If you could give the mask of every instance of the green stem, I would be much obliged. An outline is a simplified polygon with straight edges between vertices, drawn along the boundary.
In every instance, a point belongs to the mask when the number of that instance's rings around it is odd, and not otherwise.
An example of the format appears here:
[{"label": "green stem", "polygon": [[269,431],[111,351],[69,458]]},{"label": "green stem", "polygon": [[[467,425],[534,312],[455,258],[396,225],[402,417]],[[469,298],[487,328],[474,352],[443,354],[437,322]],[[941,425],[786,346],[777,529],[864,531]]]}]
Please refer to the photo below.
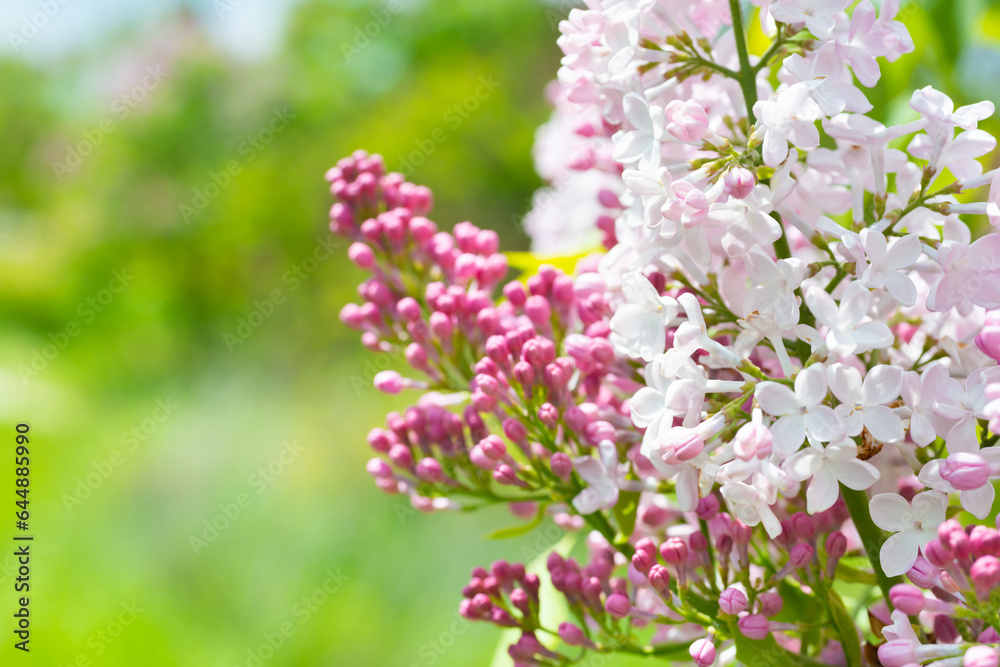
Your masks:
[{"label": "green stem", "polygon": [[748,117],[748,125],[753,126],[756,120],[753,111],[753,106],[757,101],[756,78],[755,73],[750,64],[746,33],[744,28],[740,0],[729,0],[730,9],[732,17],[732,26],[734,33],[740,65],[739,78],[741,88],[744,96]]},{"label": "green stem", "polygon": [[869,560],[872,565],[876,579],[887,604],[892,609],[889,592],[892,586],[902,582],[900,577],[890,577],[885,574],[880,561],[880,551],[885,539],[883,532],[874,524],[869,511],[869,501],[868,494],[862,490],[853,490],[841,484],[840,489],[851,516],[853,522],[860,536]]}]

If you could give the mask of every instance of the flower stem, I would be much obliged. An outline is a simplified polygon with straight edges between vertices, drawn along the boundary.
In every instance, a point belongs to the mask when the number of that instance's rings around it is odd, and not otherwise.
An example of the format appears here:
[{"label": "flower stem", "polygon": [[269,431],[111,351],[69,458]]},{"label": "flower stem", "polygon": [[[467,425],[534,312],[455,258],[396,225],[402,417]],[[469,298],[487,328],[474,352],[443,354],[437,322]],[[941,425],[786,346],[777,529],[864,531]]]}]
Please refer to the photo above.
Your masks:
[{"label": "flower stem", "polygon": [[732,17],[732,25],[740,64],[739,77],[740,84],[746,104],[748,117],[748,125],[753,126],[756,120],[753,111],[753,106],[757,101],[756,78],[756,72],[750,65],[746,34],[744,27],[740,0],[729,0],[730,9]]},{"label": "flower stem", "polygon": [[854,524],[861,538],[868,558],[872,565],[877,583],[882,591],[887,604],[891,611],[892,607],[889,595],[889,591],[892,586],[902,582],[900,577],[887,577],[881,565],[879,553],[885,538],[881,530],[874,524],[869,511],[869,501],[868,494],[862,490],[853,490],[841,484],[840,489]]}]

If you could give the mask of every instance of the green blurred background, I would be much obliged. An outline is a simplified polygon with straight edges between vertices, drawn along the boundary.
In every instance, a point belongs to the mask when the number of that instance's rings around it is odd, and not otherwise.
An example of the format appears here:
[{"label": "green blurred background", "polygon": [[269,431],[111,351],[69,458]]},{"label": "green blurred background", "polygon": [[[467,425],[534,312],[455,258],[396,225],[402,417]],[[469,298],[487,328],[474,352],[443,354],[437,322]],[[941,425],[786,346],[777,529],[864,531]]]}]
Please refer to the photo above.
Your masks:
[{"label": "green blurred background", "polygon": [[[550,524],[514,541],[490,542],[485,535],[514,521],[503,508],[476,515],[418,515],[402,500],[379,493],[364,472],[366,431],[406,403],[379,395],[369,385],[378,363],[336,317],[362,276],[345,261],[345,247],[328,249],[326,169],[356,147],[379,151],[394,169],[435,135],[432,154],[410,176],[436,191],[435,218],[445,227],[465,219],[500,231],[506,250],[528,247],[517,222],[539,184],[529,157],[535,129],[549,115],[542,91],[559,66],[555,22],[566,8],[527,0],[430,0],[398,3],[238,0],[142,3],[32,0],[7,4],[0,15],[5,44],[0,61],[0,475],[0,577],[0,665],[361,665],[410,667],[490,665],[498,637],[492,627],[455,622],[459,592],[471,568],[501,557],[521,558],[559,538]],[[904,113],[909,90],[933,82],[963,103],[985,98],[1000,101],[1000,11],[990,2],[927,0],[903,5],[920,53],[905,57],[870,97],[888,113]],[[13,650],[14,424],[31,424],[33,467],[30,503],[33,543],[31,654]],[[475,94],[482,77],[498,84],[458,123],[449,111]],[[52,5],[59,8],[28,38],[24,22]]]}]

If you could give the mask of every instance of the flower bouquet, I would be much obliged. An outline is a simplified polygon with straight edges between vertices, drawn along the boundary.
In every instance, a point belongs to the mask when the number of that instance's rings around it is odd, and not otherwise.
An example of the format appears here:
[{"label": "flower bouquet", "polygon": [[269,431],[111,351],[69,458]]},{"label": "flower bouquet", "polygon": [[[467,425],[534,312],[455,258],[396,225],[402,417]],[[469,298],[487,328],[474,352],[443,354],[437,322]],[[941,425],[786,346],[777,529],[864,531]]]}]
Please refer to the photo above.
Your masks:
[{"label": "flower bouquet", "polygon": [[[463,617],[515,630],[508,652],[515,665],[601,665],[612,652],[694,664],[996,667],[1000,658],[1000,534],[995,527],[994,482],[1000,475],[1000,233],[1000,173],[982,165],[997,141],[976,125],[995,111],[989,101],[961,107],[930,86],[915,91],[896,125],[877,122],[865,90],[878,83],[881,67],[915,49],[893,0],[752,0],[590,0],[559,25],[563,62],[550,92],[555,114],[538,135],[535,160],[548,185],[525,221],[537,255],[515,280],[496,233],[463,222],[444,232],[430,218],[432,192],[386,170],[380,157],[359,151],[330,169],[332,231],[350,240],[349,258],[372,274],[340,316],[373,352],[402,353],[414,373],[381,372],[374,381],[381,392],[418,394],[411,408],[390,414],[367,438],[375,454],[366,468],[379,488],[429,513],[505,503],[523,523],[505,534],[526,533],[548,517],[568,536],[528,563],[500,561],[473,570],[459,607]],[[763,49],[748,48],[749,30],[768,38]]]}]

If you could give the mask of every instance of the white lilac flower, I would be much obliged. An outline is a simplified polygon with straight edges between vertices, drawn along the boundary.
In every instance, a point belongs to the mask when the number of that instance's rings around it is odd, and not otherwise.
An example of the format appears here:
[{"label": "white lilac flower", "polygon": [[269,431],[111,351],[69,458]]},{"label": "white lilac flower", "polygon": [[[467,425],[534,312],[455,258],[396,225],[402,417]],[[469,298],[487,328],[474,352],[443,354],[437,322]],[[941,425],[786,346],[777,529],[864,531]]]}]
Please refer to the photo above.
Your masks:
[{"label": "white lilac flower", "polygon": [[871,320],[865,322],[871,303],[871,292],[860,282],[852,282],[845,291],[839,304],[823,289],[813,286],[805,294],[806,303],[818,321],[828,329],[824,340],[831,353],[842,356],[888,347],[894,340],[893,334],[884,322]]},{"label": "white lilac flower", "polygon": [[797,450],[807,437],[818,442],[828,442],[837,436],[843,429],[841,422],[831,407],[823,404],[827,396],[827,382],[825,369],[820,363],[804,369],[796,376],[793,390],[783,384],[767,381],[759,383],[755,390],[755,398],[763,411],[778,418],[771,428],[775,451],[782,456],[787,456]]},{"label": "white lilac flower", "polygon": [[627,302],[618,307],[610,322],[612,343],[623,353],[649,361],[665,349],[666,329],[679,313],[679,303],[672,297],[660,295],[652,284],[639,272],[629,272],[622,276],[621,287]]},{"label": "white lilac flower", "polygon": [[904,433],[902,420],[888,404],[899,398],[903,377],[903,370],[896,366],[878,365],[870,369],[863,380],[857,368],[843,364],[834,364],[828,368],[830,390],[841,403],[836,409],[837,414],[844,420],[845,434],[852,437],[860,435],[866,428],[876,440],[886,443],[902,441]]},{"label": "white lilac flower", "polygon": [[880,477],[880,471],[873,465],[857,458],[857,446],[850,440],[846,439],[826,446],[809,446],[785,460],[784,467],[795,481],[804,481],[811,478],[806,494],[808,513],[813,514],[824,511],[833,506],[840,494],[839,483],[852,489],[863,490],[870,488]]},{"label": "white lilac flower", "polygon": [[944,495],[935,491],[925,491],[915,496],[909,503],[900,495],[892,493],[878,494],[871,499],[869,508],[872,520],[882,529],[893,534],[883,543],[880,554],[880,561],[887,577],[898,576],[906,573],[912,568],[918,555],[929,541],[937,537],[937,527],[945,521],[947,501]]}]

